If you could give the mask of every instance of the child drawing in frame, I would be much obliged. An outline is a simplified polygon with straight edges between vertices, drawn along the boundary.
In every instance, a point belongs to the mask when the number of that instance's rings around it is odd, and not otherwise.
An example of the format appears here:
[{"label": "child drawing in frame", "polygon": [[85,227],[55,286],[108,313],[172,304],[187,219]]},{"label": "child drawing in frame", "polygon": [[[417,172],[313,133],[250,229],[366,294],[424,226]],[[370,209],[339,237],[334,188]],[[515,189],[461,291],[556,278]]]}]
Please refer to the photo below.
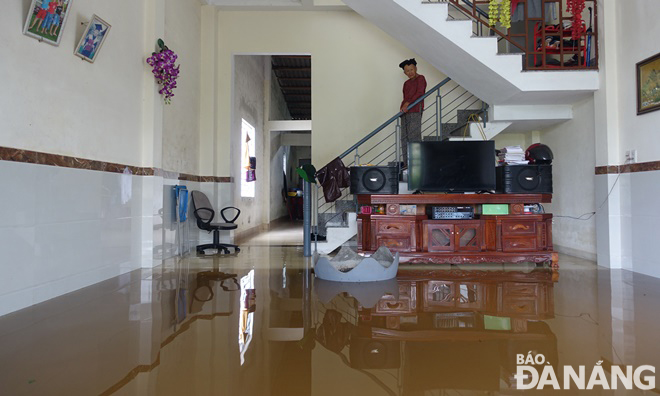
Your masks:
[{"label": "child drawing in frame", "polygon": [[110,25],[94,14],[75,50],[75,54],[85,60],[90,62],[94,62],[96,56],[105,39],[110,28]]},{"label": "child drawing in frame", "polygon": [[103,29],[102,25],[98,24],[95,24],[94,28],[89,30],[83,44],[79,50],[81,55],[91,59],[98,44],[102,38],[105,31],[101,29]]}]

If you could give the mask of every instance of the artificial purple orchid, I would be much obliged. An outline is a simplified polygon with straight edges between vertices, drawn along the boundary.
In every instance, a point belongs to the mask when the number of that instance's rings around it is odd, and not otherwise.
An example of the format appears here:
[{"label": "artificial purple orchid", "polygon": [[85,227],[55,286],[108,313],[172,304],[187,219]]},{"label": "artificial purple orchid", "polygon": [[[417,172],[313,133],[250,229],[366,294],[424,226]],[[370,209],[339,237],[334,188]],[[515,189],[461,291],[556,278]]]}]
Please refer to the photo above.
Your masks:
[{"label": "artificial purple orchid", "polygon": [[161,85],[160,94],[165,96],[164,100],[166,104],[171,104],[171,99],[174,95],[173,90],[176,86],[176,80],[179,74],[179,66],[174,64],[178,56],[173,51],[168,49],[166,46],[162,46],[161,52],[153,53],[151,57],[147,58],[146,62],[153,67],[152,73],[153,73],[156,79],[157,83]]}]

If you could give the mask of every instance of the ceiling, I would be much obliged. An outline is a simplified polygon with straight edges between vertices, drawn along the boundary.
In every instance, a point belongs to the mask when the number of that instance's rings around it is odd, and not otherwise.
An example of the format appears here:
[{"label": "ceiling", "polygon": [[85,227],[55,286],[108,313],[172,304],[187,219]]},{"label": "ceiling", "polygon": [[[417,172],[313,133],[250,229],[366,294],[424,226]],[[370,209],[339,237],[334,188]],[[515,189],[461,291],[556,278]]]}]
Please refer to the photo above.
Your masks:
[{"label": "ceiling", "polygon": [[311,120],[311,56],[305,55],[290,56],[284,55],[271,56],[272,69],[277,79],[291,116],[293,120]]},{"label": "ceiling", "polygon": [[204,0],[207,4],[211,5],[226,6],[298,6],[302,5],[303,1],[301,0]]},{"label": "ceiling", "polygon": [[344,10],[350,9],[340,0],[200,0],[205,4],[218,6],[223,8],[256,10],[257,9],[284,9],[291,8],[301,10],[337,9]]}]

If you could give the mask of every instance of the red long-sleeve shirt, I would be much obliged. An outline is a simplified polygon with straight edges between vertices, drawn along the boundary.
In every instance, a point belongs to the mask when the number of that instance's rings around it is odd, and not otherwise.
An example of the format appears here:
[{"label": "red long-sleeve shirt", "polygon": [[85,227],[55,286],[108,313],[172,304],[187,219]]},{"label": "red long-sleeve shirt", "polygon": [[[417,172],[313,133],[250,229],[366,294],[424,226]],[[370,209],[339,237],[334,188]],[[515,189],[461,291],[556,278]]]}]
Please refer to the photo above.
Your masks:
[{"label": "red long-sleeve shirt", "polygon": [[[411,104],[425,93],[427,83],[424,76],[419,74],[413,79],[409,79],[404,83],[403,88],[403,100],[401,103],[401,107],[405,103]],[[424,108],[424,101],[421,102],[409,110],[409,112],[421,112]]]}]

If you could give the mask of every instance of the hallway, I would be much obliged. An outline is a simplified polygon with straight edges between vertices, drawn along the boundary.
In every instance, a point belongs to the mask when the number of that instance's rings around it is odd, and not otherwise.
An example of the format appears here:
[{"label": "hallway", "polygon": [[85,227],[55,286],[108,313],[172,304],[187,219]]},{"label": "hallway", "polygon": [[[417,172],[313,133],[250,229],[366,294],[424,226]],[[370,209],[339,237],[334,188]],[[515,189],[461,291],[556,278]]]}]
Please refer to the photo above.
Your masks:
[{"label": "hallway", "polygon": [[[378,302],[372,309],[364,306],[348,294],[354,285],[337,285],[315,280],[310,270],[311,260],[302,257],[300,224],[279,224],[241,244],[241,253],[224,257],[190,257],[169,261],[154,270],[135,271],[0,318],[0,382],[3,395],[418,395],[519,394],[515,388],[516,354],[543,354],[555,371],[563,388],[563,366],[586,366],[587,380],[597,362],[601,361],[609,382],[611,365],[658,365],[660,357],[656,340],[660,327],[656,304],[660,296],[660,279],[598,267],[592,262],[561,255],[559,273],[532,266],[402,266],[397,282],[382,282],[374,288]],[[590,394],[611,394],[598,384]],[[622,391],[626,394],[643,394],[639,391]]]}]

